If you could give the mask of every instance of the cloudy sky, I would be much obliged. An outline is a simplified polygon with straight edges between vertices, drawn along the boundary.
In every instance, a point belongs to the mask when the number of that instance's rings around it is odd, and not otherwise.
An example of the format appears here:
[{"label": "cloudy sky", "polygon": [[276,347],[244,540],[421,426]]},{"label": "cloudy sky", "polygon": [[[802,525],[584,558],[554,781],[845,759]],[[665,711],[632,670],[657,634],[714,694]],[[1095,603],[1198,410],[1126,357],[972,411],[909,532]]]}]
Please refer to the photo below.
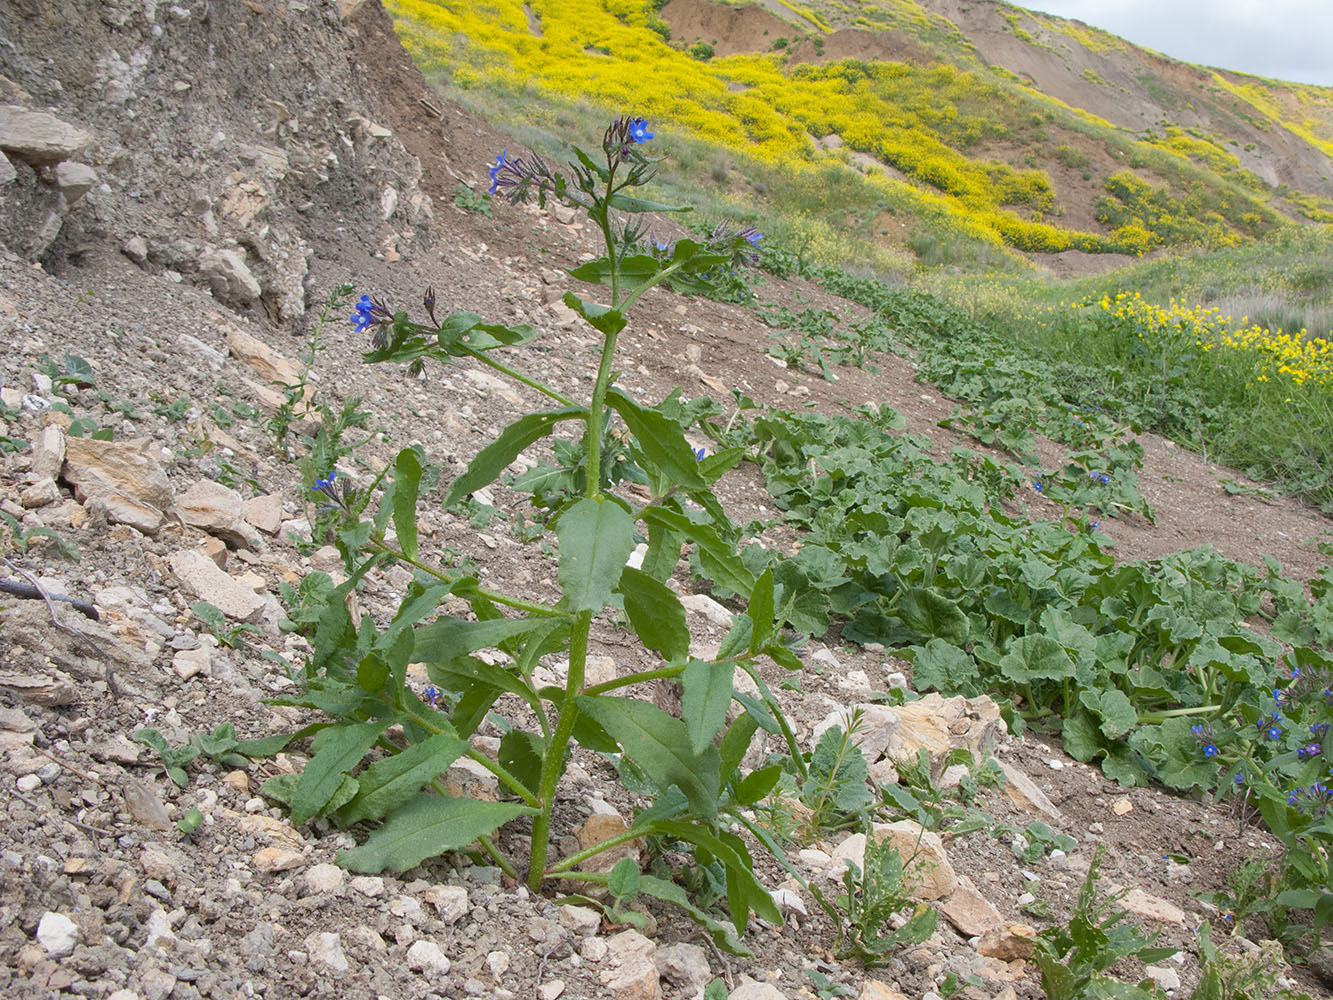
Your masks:
[{"label": "cloudy sky", "polygon": [[1169,56],[1198,64],[1233,69],[1284,80],[1333,86],[1333,0],[1014,0],[1019,6],[1082,21]]}]

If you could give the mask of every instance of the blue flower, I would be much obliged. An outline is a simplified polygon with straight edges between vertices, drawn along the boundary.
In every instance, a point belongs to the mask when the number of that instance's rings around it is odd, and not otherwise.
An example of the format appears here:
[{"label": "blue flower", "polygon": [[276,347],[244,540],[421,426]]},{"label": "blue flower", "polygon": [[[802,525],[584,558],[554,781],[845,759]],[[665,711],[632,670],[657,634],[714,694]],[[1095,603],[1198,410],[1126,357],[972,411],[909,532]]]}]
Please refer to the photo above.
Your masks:
[{"label": "blue flower", "polygon": [[743,232],[744,237],[756,249],[760,249],[760,243],[763,237],[762,232],[753,229]]},{"label": "blue flower", "polygon": [[489,168],[490,186],[487,193],[491,195],[496,195],[499,185],[499,174],[503,168],[507,166],[507,149],[497,156],[495,165]]},{"label": "blue flower", "polygon": [[706,456],[706,447],[700,447],[695,449],[694,450],[695,456],[697,460],[703,460]]},{"label": "blue flower", "polygon": [[628,135],[635,143],[642,143],[650,140],[654,138],[654,133],[648,131],[648,126],[646,121],[641,116],[633,119],[629,122]]},{"label": "blue flower", "polygon": [[1043,493],[1043,486],[1041,480],[1035,480],[1033,486],[1034,490],[1039,493]]},{"label": "blue flower", "polygon": [[432,707],[437,707],[443,696],[443,692],[433,686],[428,686],[423,690],[422,695],[423,700]]},{"label": "blue flower", "polygon": [[1298,749],[1297,752],[1298,759],[1303,760],[1312,757],[1318,756],[1321,752],[1321,744],[1317,742],[1312,742],[1307,745]]},{"label": "blue flower", "polygon": [[337,475],[335,470],[330,472],[327,478],[317,478],[314,485],[311,488],[312,492],[321,492],[328,493],[333,487]]},{"label": "blue flower", "polygon": [[1108,484],[1110,481],[1110,477],[1105,474],[1101,474],[1099,478],[1100,483],[1104,484]]},{"label": "blue flower", "polygon": [[1216,756],[1219,752],[1219,748],[1214,744],[1209,743],[1204,748],[1204,757],[1209,758]]},{"label": "blue flower", "polygon": [[355,306],[355,311],[350,320],[354,326],[354,331],[358,333],[363,332],[375,323],[374,305],[368,295],[363,294],[358,300]]}]

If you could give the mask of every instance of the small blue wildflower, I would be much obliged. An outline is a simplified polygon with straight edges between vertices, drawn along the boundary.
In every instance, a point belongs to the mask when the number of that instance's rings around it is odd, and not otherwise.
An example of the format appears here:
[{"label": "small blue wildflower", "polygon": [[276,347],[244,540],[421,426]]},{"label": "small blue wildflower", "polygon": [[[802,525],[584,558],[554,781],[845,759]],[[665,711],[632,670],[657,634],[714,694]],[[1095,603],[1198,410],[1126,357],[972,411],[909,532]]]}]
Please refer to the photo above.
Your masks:
[{"label": "small blue wildflower", "polygon": [[1196,723],[1190,726],[1190,732],[1196,736],[1202,735],[1204,731],[1204,725]]},{"label": "small blue wildflower", "polygon": [[641,143],[646,142],[654,138],[654,133],[650,132],[646,121],[641,117],[636,117],[629,122],[628,133],[630,139],[637,143]]},{"label": "small blue wildflower", "polygon": [[1107,474],[1102,474],[1099,478],[1100,483],[1104,484],[1108,484],[1110,482],[1110,478]]},{"label": "small blue wildflower", "polygon": [[1327,734],[1330,727],[1330,723],[1318,723],[1309,725],[1309,731],[1311,736],[1316,739],[1321,738]]},{"label": "small blue wildflower", "polygon": [[443,697],[443,692],[433,686],[428,686],[423,690],[422,695],[423,700],[432,707],[438,707],[439,704]]},{"label": "small blue wildflower", "polygon": [[1308,808],[1311,813],[1327,814],[1330,804],[1333,804],[1333,791],[1322,782],[1315,782],[1307,787],[1298,787],[1288,795],[1288,805],[1304,809]]},{"label": "small blue wildflower", "polygon": [[1233,784],[1236,786],[1242,786],[1245,782],[1245,777],[1243,772],[1237,772],[1233,778]]},{"label": "small blue wildflower", "polygon": [[694,449],[696,460],[703,460],[706,456],[706,447],[700,447]]},{"label": "small blue wildflower", "polygon": [[1038,493],[1043,493],[1043,486],[1041,480],[1035,480],[1033,486],[1034,490]]},{"label": "small blue wildflower", "polygon": [[1091,529],[1095,531],[1099,529],[1100,525],[1098,520],[1094,520],[1091,525]]},{"label": "small blue wildflower", "polygon": [[499,174],[507,165],[507,149],[497,156],[495,165],[489,168],[490,185],[488,189],[488,194],[493,195],[497,193],[500,183]]},{"label": "small blue wildflower", "polygon": [[743,231],[744,238],[756,249],[760,249],[760,243],[763,237],[762,232],[752,229]]},{"label": "small blue wildflower", "polygon": [[1317,742],[1312,742],[1298,749],[1297,752],[1298,759],[1302,760],[1318,756],[1322,750],[1321,744]]},{"label": "small blue wildflower", "polygon": [[375,322],[373,312],[373,303],[368,295],[363,294],[358,300],[355,306],[355,312],[349,319],[354,325],[354,332],[360,333],[365,331]]},{"label": "small blue wildflower", "polygon": [[314,485],[311,488],[312,492],[327,492],[332,488],[337,476],[336,470],[330,472],[328,478],[317,478]]},{"label": "small blue wildflower", "polygon": [[1209,743],[1204,748],[1204,757],[1209,758],[1216,756],[1219,752],[1219,748],[1214,744]]}]

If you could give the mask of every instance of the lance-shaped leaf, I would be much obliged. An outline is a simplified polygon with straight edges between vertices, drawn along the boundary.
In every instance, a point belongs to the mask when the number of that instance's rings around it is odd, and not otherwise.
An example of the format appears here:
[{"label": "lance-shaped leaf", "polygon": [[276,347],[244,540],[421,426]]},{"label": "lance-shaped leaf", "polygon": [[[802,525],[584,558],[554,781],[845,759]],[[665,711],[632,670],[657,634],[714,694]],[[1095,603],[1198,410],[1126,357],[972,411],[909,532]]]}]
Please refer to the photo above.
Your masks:
[{"label": "lance-shaped leaf", "polygon": [[467,653],[496,646],[508,639],[515,638],[548,626],[551,619],[535,616],[530,618],[496,619],[474,622],[451,618],[443,618],[416,630],[414,654],[418,662],[451,661]]},{"label": "lance-shaped leaf", "polygon": [[396,459],[392,505],[394,529],[403,552],[410,559],[415,559],[417,554],[416,506],[422,470],[420,452],[415,448],[405,448],[399,452]]},{"label": "lance-shaped leaf", "polygon": [[692,659],[682,674],[683,695],[682,700],[682,718],[691,741],[691,749],[696,755],[702,754],[725,723],[727,710],[731,701],[735,663],[728,661],[715,663]]},{"label": "lance-shaped leaf", "polygon": [[748,599],[755,582],[755,577],[746,567],[730,542],[722,538],[714,528],[705,524],[696,524],[679,511],[660,505],[645,508],[640,517],[651,527],[657,525],[672,533],[682,535],[695,543],[705,570],[717,583]]},{"label": "lance-shaped leaf", "polygon": [[332,799],[342,783],[344,775],[359,764],[369,749],[392,720],[335,726],[324,730],[317,735],[312,744],[315,753],[302,774],[291,802],[293,825],[299,827],[318,814]]},{"label": "lance-shaped leaf", "polygon": [[[627,285],[635,285],[655,277],[663,267],[653,256],[639,254],[624,258],[620,264],[620,279]],[[583,264],[568,271],[573,278],[592,284],[610,284],[612,269],[609,261],[605,257]]]},{"label": "lance-shaped leaf", "polygon": [[608,603],[634,547],[634,520],[618,503],[608,500],[585,498],[580,500],[560,516],[556,529],[559,542],[559,558],[558,577],[569,609],[573,611],[598,611]]},{"label": "lance-shaped leaf", "polygon": [[480,836],[487,835],[509,820],[518,816],[535,814],[536,810],[514,803],[483,802],[470,799],[443,797],[425,793],[420,793],[389,816],[388,820],[359,847],[340,852],[337,857],[339,864],[350,870],[374,874],[385,870],[404,871],[431,857],[468,846]]},{"label": "lance-shaped leaf", "polygon": [[469,744],[449,731],[431,737],[393,756],[375,762],[358,776],[358,790],[356,796],[340,810],[337,819],[345,826],[357,821],[377,819],[411,799],[429,782],[445,772],[451,763],[469,748]]},{"label": "lance-shaped leaf", "polygon": [[684,723],[649,703],[626,698],[580,696],[577,701],[581,713],[586,713],[594,720],[633,757],[634,763],[664,792],[673,785],[683,792],[695,813],[710,819],[716,814],[719,785],[719,757],[717,749],[710,744],[701,755],[695,753]]},{"label": "lance-shaped leaf", "polygon": [[646,457],[676,485],[688,489],[702,488],[706,485],[699,469],[699,460],[685,437],[680,425],[657,410],[644,407],[617,389],[613,388],[607,391],[606,400],[621,416],[637,440]]},{"label": "lance-shaped leaf", "polygon": [[668,660],[680,660],[688,655],[690,636],[684,608],[677,594],[664,584],[638,569],[626,566],[621,575],[619,589],[625,601],[625,610],[635,631],[645,646],[657,652]]},{"label": "lance-shaped leaf", "polygon": [[692,206],[686,205],[673,205],[642,199],[617,192],[610,197],[609,202],[610,207],[631,213],[664,212],[680,213],[692,211]]},{"label": "lance-shaped leaf", "polygon": [[587,411],[581,407],[567,407],[559,410],[526,414],[505,428],[497,438],[479,452],[469,464],[468,469],[452,483],[444,501],[446,507],[494,481],[525,447],[550,434],[555,425],[561,421],[584,417]]},{"label": "lance-shaped leaf", "polygon": [[566,292],[563,297],[564,303],[581,316],[593,327],[604,334],[610,335],[619,333],[628,322],[627,317],[620,311],[598,303],[584,300],[572,292]]}]

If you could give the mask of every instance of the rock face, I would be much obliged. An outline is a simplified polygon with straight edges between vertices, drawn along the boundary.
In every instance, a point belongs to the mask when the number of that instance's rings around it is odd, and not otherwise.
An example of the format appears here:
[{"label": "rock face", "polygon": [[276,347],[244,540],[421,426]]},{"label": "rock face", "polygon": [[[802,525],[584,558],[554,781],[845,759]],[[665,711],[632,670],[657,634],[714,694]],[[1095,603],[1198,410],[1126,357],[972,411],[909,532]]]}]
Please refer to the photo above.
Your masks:
[{"label": "rock face", "polygon": [[94,237],[126,249],[149,270],[168,269],[211,290],[220,303],[239,310],[262,308],[267,318],[289,324],[306,312],[308,264],[325,219],[336,215],[373,244],[380,234],[395,236],[398,254],[429,241],[430,199],[420,190],[421,167],[389,130],[371,123],[385,118],[375,86],[363,78],[354,54],[356,40],[340,18],[386,16],[372,5],[284,3],[247,4],[184,0],[169,4],[65,0],[58,4],[0,4],[0,77],[6,81],[0,123],[0,245],[33,260],[57,263]]}]

